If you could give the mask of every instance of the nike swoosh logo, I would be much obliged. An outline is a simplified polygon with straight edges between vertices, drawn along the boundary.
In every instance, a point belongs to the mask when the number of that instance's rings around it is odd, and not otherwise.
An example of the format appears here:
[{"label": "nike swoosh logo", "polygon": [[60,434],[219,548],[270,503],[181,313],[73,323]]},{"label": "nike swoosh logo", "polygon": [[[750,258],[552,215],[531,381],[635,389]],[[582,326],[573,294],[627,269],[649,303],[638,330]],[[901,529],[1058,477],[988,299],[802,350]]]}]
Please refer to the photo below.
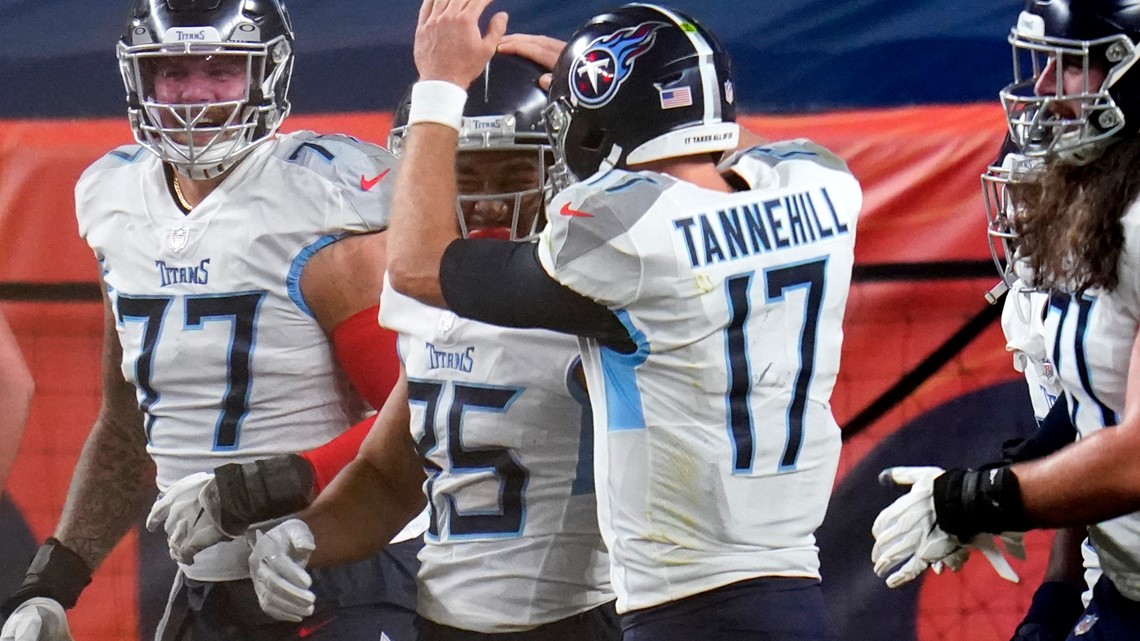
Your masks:
[{"label": "nike swoosh logo", "polygon": [[386,169],[375,177],[369,180],[363,175],[361,175],[360,186],[363,191],[369,191],[389,173],[390,169]]},{"label": "nike swoosh logo", "polygon": [[594,217],[593,214],[588,213],[583,211],[575,210],[570,207],[569,203],[565,203],[560,210],[560,214],[564,216],[581,217]]},{"label": "nike swoosh logo", "polygon": [[311,625],[302,625],[298,632],[298,638],[304,639],[310,636],[319,630],[331,623],[337,618],[333,615],[328,618]]}]

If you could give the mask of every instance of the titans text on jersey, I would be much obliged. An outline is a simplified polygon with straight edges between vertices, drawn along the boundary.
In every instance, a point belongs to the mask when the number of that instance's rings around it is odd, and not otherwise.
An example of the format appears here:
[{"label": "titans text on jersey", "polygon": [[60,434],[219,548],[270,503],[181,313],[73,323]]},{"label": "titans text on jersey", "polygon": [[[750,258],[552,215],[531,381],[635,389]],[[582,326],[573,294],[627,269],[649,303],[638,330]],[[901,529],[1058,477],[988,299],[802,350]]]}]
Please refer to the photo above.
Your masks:
[{"label": "titans text on jersey", "polygon": [[474,366],[474,358],[475,346],[470,346],[458,351],[451,351],[441,350],[431,343],[426,343],[425,347],[427,352],[429,369],[453,369],[463,372],[471,372]]},{"label": "titans text on jersey", "polygon": [[207,285],[209,281],[209,273],[208,269],[211,259],[205,257],[195,266],[176,266],[167,264],[165,260],[156,260],[155,264],[158,271],[160,287],[165,287],[176,284],[184,284]]}]

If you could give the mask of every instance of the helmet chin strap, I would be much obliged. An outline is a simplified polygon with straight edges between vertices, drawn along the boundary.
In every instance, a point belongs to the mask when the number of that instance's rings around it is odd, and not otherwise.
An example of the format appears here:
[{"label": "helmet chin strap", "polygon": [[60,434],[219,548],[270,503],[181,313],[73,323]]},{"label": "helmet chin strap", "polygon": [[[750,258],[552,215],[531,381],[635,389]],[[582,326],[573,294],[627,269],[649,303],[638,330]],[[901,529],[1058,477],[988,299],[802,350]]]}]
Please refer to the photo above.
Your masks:
[{"label": "helmet chin strap", "polygon": [[616,167],[618,162],[622,155],[623,149],[621,145],[615,143],[612,147],[610,152],[606,158],[602,160],[597,171],[607,171]]},{"label": "helmet chin strap", "polygon": [[231,158],[227,163],[204,165],[200,163],[170,163],[177,173],[193,180],[208,180],[222,175],[234,166],[240,158]]},{"label": "helmet chin strap", "polygon": [[[220,159],[214,159],[200,158],[196,161],[189,161],[173,160],[168,157],[164,158],[174,169],[177,173],[193,180],[206,180],[219,177],[240,163],[250,152],[262,143],[274,137],[270,136],[253,143],[235,152],[226,154]],[[186,157],[185,147],[172,142],[167,141],[163,144],[178,151],[179,156]]]}]

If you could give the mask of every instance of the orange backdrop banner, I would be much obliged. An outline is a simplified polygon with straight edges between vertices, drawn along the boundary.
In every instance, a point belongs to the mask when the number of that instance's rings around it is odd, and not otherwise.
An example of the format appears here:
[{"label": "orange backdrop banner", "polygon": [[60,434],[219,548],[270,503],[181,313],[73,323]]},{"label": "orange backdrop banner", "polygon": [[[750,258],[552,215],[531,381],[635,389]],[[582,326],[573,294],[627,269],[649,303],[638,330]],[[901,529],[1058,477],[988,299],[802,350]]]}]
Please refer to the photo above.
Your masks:
[{"label": "orange backdrop banner", "polygon": [[[857,268],[883,264],[989,260],[979,176],[996,155],[1005,129],[1000,107],[985,105],[919,107],[800,116],[744,117],[743,125],[769,140],[808,137],[843,156],[863,185],[866,206],[858,227]],[[0,306],[13,325],[37,382],[37,392],[22,448],[5,493],[36,544],[50,533],[62,508],[70,475],[87,431],[98,410],[101,309],[97,302],[8,301]],[[81,121],[0,121],[0,285],[16,283],[46,284],[97,283],[97,263],[77,233],[72,198],[73,186],[84,168],[113,147],[132,142],[125,118]],[[996,272],[964,279],[857,282],[852,289],[846,324],[842,372],[832,403],[842,426],[984,308],[983,293],[997,280]],[[888,435],[942,403],[1015,377],[998,330],[993,324],[914,392],[845,445],[838,484]],[[165,592],[143,588],[148,570],[139,568],[137,538],[133,534],[106,562],[72,614],[74,636],[81,641],[139,638],[149,633],[138,612],[164,602]],[[1036,565],[1023,568],[1024,588],[1002,590],[1001,612],[987,611],[988,627],[976,625],[979,605],[946,613],[924,598],[914,638],[933,639],[946,632],[951,618],[970,631],[960,638],[1001,640],[1007,638],[1042,569]],[[344,133],[383,143],[390,123],[387,113],[291,116],[286,129]],[[937,604],[990,582],[987,576],[939,579]],[[28,559],[0,554],[0,578],[22,570]],[[1042,559],[1047,536],[1030,541]]]}]

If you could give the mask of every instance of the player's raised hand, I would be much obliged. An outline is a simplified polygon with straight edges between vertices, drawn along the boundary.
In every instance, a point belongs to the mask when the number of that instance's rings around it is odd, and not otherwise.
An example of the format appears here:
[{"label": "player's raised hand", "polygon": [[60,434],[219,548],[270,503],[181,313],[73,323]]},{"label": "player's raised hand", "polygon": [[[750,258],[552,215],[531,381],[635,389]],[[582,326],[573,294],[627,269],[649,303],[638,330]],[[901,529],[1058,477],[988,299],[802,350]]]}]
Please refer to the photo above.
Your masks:
[{"label": "player's raised hand", "polygon": [[[505,35],[499,43],[498,51],[507,54],[517,55],[531,60],[548,71],[552,70],[566,45],[566,42],[552,37],[540,35],[519,33]],[[552,76],[549,72],[539,77],[538,84],[542,89],[549,90]]]},{"label": "player's raised hand", "polygon": [[297,622],[314,613],[315,595],[310,589],[312,580],[306,569],[307,564],[315,545],[312,533],[306,523],[298,519],[290,519],[264,533],[259,531],[254,533],[255,541],[249,559],[250,571],[260,606],[265,613],[278,620]]},{"label": "player's raised hand", "polygon": [[197,553],[217,543],[232,538],[223,532],[211,516],[211,511],[205,503],[211,494],[205,490],[215,482],[215,474],[202,472],[190,475],[176,482],[156,500],[146,520],[146,528],[154,533],[161,525],[166,532],[170,556],[175,561],[190,564]]},{"label": "player's raised hand", "polygon": [[482,71],[495,51],[506,30],[508,15],[503,11],[493,15],[484,34],[478,23],[485,9],[494,0],[424,0],[419,15],[414,44],[414,57],[420,80],[439,80],[446,81],[466,89]]},{"label": "player's raised hand", "polygon": [[0,630],[0,641],[73,641],[63,607],[55,600],[42,597],[36,597],[26,601],[16,608]]}]

